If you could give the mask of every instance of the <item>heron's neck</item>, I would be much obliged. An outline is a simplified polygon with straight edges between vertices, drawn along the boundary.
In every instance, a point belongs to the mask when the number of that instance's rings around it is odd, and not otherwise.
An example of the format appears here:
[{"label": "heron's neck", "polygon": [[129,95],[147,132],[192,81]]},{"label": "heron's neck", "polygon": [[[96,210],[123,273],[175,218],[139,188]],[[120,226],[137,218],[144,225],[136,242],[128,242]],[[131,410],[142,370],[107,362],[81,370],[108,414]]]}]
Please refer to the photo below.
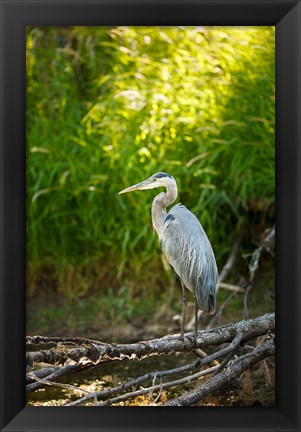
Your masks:
[{"label": "heron's neck", "polygon": [[177,186],[175,182],[166,186],[167,192],[163,192],[156,196],[152,204],[152,220],[153,226],[159,237],[161,239],[163,231],[163,224],[165,219],[167,215],[166,208],[170,205],[176,200],[177,196]]}]

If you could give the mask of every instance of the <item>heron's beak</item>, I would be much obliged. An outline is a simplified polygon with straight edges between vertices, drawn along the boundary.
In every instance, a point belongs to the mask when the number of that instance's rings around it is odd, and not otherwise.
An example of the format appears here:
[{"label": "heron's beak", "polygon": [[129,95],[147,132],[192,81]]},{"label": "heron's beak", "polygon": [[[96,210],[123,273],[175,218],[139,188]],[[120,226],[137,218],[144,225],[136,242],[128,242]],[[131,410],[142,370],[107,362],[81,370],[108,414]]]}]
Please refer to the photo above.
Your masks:
[{"label": "heron's beak", "polygon": [[119,192],[119,194],[121,194],[134,191],[136,190],[140,190],[153,189],[155,186],[154,182],[152,180],[148,179],[144,181],[129,187]]}]

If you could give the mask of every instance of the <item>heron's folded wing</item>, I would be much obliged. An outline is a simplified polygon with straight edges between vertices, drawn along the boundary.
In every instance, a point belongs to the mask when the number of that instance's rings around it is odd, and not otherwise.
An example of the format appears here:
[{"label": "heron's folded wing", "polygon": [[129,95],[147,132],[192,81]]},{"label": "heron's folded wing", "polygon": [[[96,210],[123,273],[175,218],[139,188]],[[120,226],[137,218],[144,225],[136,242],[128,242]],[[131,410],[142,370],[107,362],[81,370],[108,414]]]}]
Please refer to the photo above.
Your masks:
[{"label": "heron's folded wing", "polygon": [[172,208],[164,221],[162,239],[161,237],[163,251],[168,263],[171,265],[182,280],[186,287],[194,293],[198,291],[202,291],[202,296],[206,297],[217,283],[217,269],[213,251],[207,236],[203,228],[198,220],[186,207],[177,205]]}]

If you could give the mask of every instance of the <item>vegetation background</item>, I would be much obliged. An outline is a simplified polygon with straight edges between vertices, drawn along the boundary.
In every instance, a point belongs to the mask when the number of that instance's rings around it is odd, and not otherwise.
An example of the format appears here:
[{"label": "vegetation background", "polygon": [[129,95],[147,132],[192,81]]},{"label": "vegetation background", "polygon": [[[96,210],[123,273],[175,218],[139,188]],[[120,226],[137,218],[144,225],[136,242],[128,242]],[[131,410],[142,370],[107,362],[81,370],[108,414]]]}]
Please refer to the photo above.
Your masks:
[{"label": "vegetation background", "polygon": [[[264,229],[274,224],[275,176],[274,108],[275,90],[275,27],[27,27],[27,40],[27,325],[28,334],[95,336],[109,338],[114,334],[117,339],[133,337],[148,323],[165,325],[165,330],[152,327],[153,333],[165,334],[174,314],[181,311],[181,291],[171,271],[164,262],[157,239],[152,230],[150,210],[152,199],[158,191],[138,192],[119,197],[118,191],[159,171],[164,171],[174,176],[178,183],[179,193],[178,201],[184,203],[201,221],[213,246],[219,269],[223,266],[238,235],[242,236],[240,259],[231,274],[231,282],[242,286],[247,277],[248,263],[243,254],[251,253],[259,242]],[[250,314],[254,316],[274,309],[270,294],[274,287],[274,262],[266,257],[249,300]],[[242,318],[242,296],[238,293],[228,305],[224,316],[226,321]],[[219,306],[229,293],[220,289],[218,299]],[[116,326],[118,333],[111,333]]]}]

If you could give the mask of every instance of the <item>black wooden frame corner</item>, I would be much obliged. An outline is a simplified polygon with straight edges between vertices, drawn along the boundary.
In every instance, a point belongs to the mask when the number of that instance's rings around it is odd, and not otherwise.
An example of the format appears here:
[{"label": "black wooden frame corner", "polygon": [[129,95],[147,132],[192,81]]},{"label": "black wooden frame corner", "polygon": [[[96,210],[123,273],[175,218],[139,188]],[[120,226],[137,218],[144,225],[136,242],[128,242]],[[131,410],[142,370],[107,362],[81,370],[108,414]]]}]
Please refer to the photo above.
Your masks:
[{"label": "black wooden frame corner", "polygon": [[[1,179],[1,232],[0,236],[1,254],[0,264],[1,278],[0,318],[1,322],[0,420],[2,431],[61,431],[65,430],[82,431],[170,431],[218,431],[229,430],[252,431],[300,431],[300,376],[300,315],[300,165],[300,51],[300,0],[174,0],[112,0],[108,1],[92,0],[0,0],[1,4]],[[115,407],[98,409],[94,407],[25,407],[25,156],[25,29],[26,25],[276,25],[276,282],[276,331],[277,337],[276,360],[276,407],[239,407],[135,408]]]}]

